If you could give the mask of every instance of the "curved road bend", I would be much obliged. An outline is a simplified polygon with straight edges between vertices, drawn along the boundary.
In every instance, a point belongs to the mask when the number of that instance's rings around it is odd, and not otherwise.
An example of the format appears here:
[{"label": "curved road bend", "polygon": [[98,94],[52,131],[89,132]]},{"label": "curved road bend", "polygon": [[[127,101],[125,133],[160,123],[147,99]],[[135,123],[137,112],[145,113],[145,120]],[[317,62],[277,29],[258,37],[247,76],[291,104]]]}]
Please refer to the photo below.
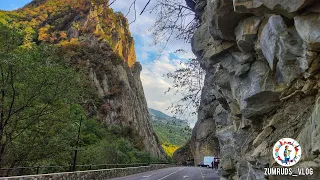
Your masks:
[{"label": "curved road bend", "polygon": [[215,170],[209,168],[189,167],[173,167],[171,168],[160,169],[158,170],[152,171],[131,175],[130,176],[115,178],[111,180],[220,180],[220,176],[217,174]]}]

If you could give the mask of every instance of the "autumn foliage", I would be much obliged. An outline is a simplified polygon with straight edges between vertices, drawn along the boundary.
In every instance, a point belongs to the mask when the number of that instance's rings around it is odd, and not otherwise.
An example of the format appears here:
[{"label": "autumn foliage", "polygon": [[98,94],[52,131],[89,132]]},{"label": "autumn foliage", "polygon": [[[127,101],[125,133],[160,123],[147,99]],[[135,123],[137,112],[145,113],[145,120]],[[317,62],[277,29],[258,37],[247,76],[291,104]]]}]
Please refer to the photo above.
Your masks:
[{"label": "autumn foliage", "polygon": [[108,1],[104,0],[35,0],[23,8],[10,12],[0,12],[0,23],[9,25],[13,28],[20,29],[25,33],[26,38],[25,45],[32,43],[45,43],[65,45],[69,45],[67,42],[73,43],[76,38],[80,43],[84,40],[92,39],[92,35],[100,42],[108,43],[118,55],[126,61],[130,67],[135,63],[136,59],[134,48],[134,42],[129,30],[127,19],[120,13],[115,13],[112,9],[108,7]]},{"label": "autumn foliage", "polygon": [[172,157],[174,152],[180,147],[166,142],[163,142],[162,145],[163,148],[166,153],[169,157]]}]

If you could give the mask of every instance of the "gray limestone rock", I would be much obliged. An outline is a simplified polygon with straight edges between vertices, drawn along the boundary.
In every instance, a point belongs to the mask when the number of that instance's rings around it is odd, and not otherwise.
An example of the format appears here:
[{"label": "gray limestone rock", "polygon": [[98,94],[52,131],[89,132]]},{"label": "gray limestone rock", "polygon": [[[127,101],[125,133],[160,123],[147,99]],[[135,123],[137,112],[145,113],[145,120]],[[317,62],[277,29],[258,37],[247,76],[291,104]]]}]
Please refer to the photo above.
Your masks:
[{"label": "gray limestone rock", "polygon": [[253,12],[258,11],[257,9],[259,8],[261,11],[262,2],[261,2],[257,0],[233,0],[234,9],[236,12],[243,13]]},{"label": "gray limestone rock", "polygon": [[295,22],[295,26],[300,36],[306,44],[307,48],[310,50],[315,51],[319,51],[320,49],[320,30],[319,32],[320,26],[320,14],[307,14],[309,15],[301,16],[297,16],[294,18]]},{"label": "gray limestone rock", "polygon": [[232,94],[239,104],[242,112],[245,118],[252,116],[266,113],[276,107],[272,104],[277,101],[277,95],[273,93],[275,86],[275,82],[272,78],[270,70],[265,62],[259,61],[255,61],[251,66],[250,70],[245,77],[241,77],[232,76],[231,81],[231,86]]},{"label": "gray limestone rock", "polygon": [[[239,64],[238,61],[236,61],[234,57],[229,53],[222,53],[214,59],[216,59],[216,60],[220,61],[220,64],[223,68],[227,70],[230,75],[234,75],[236,70],[236,68]],[[217,59],[222,59],[220,60]]]},{"label": "gray limestone rock", "polygon": [[313,3],[317,2],[317,0],[234,0],[234,8],[236,12],[240,12],[245,13],[249,12],[258,14],[265,13],[270,13],[275,12],[279,13],[288,17],[291,17],[295,15],[297,11],[298,11],[308,6]]},{"label": "gray limestone rock", "polygon": [[254,49],[254,44],[256,41],[259,27],[263,18],[261,17],[254,16],[249,18],[248,18],[240,22],[235,31],[236,39],[239,49],[244,52],[251,51]]},{"label": "gray limestone rock", "polygon": [[310,64],[310,59],[307,59],[304,57],[305,51],[303,47],[303,43],[301,39],[297,33],[294,27],[293,27],[282,33],[279,37],[279,41],[276,46],[277,46],[277,50],[278,52],[276,56],[278,60],[277,69],[281,75],[281,76],[286,84],[289,84],[303,72],[308,69],[308,65]]},{"label": "gray limestone rock", "polygon": [[303,45],[303,41],[298,34],[295,27],[287,28],[281,16],[273,15],[265,26],[262,32],[261,37],[261,47],[263,54],[269,63],[271,69],[276,72],[276,78],[278,83],[282,83],[289,84],[307,70],[313,59],[306,50]]},{"label": "gray limestone rock", "polygon": [[216,83],[216,85],[217,85],[222,88],[226,89],[230,89],[230,76],[227,70],[222,68],[220,68],[218,67],[212,78],[212,81]]},{"label": "gray limestone rock", "polygon": [[297,141],[304,147],[302,152],[306,155],[305,159],[320,155],[320,97],[318,96],[316,100],[314,108],[311,115],[297,139]]},{"label": "gray limestone rock", "polygon": [[267,137],[272,133],[273,130],[274,129],[269,126],[267,127],[257,136],[253,142],[253,146],[257,147],[259,145],[263,142],[266,138]]},{"label": "gray limestone rock", "polygon": [[232,51],[231,54],[235,59],[236,60],[237,60],[239,64],[242,64],[249,63],[255,60],[255,58],[253,54],[254,53],[248,52],[242,52],[236,51]]},{"label": "gray limestone rock", "polygon": [[196,0],[196,3],[195,10],[197,13],[198,14],[201,16],[206,5],[207,5],[207,1],[205,0]]},{"label": "gray limestone rock", "polygon": [[[205,155],[218,155],[221,159],[222,179],[256,179],[261,180],[266,178],[261,170],[265,167],[271,167],[275,165],[272,156],[272,149],[275,142],[284,137],[296,138],[304,150],[301,164],[311,167],[320,167],[320,131],[319,127],[320,99],[318,94],[320,86],[318,80],[318,66],[320,46],[319,41],[319,15],[320,9],[315,0],[232,0],[207,0],[207,4],[202,14],[201,25],[197,31],[193,43],[197,58],[206,73],[197,122],[192,135],[190,148],[196,163],[200,163]],[[244,13],[239,16],[238,12]],[[231,3],[234,9],[230,8]]]},{"label": "gray limestone rock", "polygon": [[222,165],[221,165],[223,170],[226,171],[234,170],[235,168],[231,158],[226,158],[222,161]]},{"label": "gray limestone rock", "polygon": [[207,9],[210,11],[207,11],[208,15],[208,22],[210,33],[213,37],[217,39],[230,40],[235,40],[234,31],[237,26],[239,21],[245,17],[247,16],[247,14],[241,13],[236,13],[233,9],[233,4],[232,0],[208,0],[207,3]]},{"label": "gray limestone rock", "polygon": [[93,86],[95,86],[103,104],[99,109],[106,105],[110,108],[106,111],[96,113],[104,124],[113,124],[118,125],[121,127],[131,127],[133,132],[137,132],[141,141],[141,148],[151,153],[154,157],[163,158],[167,158],[162,148],[159,140],[150,123],[148,114],[147,103],[144,95],[143,88],[140,77],[140,74],[142,67],[140,63],[136,62],[132,68],[131,68],[125,64],[113,64],[108,61],[99,61],[100,65],[105,67],[109,67],[107,73],[105,70],[99,69],[90,63],[89,73],[89,77],[92,82]]},{"label": "gray limestone rock", "polygon": [[279,94],[271,91],[264,91],[259,93],[258,93],[250,97],[245,99],[246,104],[245,108],[242,109],[242,114],[244,118],[248,118],[261,115],[266,114],[279,107],[280,103],[279,98]]},{"label": "gray limestone rock", "polygon": [[279,37],[282,32],[286,31],[287,27],[283,19],[280,15],[274,15],[270,17],[268,22],[264,27],[262,31],[260,39],[261,47],[264,56],[268,62],[271,69],[271,70],[275,70],[277,62],[276,63],[277,44]]},{"label": "gray limestone rock", "polygon": [[221,58],[217,58],[218,55],[224,52],[235,45],[235,43],[226,41],[225,42],[219,41],[214,41],[217,43],[211,44],[208,48],[204,53],[203,59],[206,61],[210,61],[208,62],[213,65],[221,61]]},{"label": "gray limestone rock", "polygon": [[231,124],[230,119],[228,116],[228,112],[223,108],[221,104],[220,104],[216,107],[214,115],[215,119],[216,126],[219,127],[226,126]]},{"label": "gray limestone rock", "polygon": [[317,2],[317,0],[254,0],[256,1],[260,1],[267,7],[272,10],[278,9],[283,10],[287,12],[292,13],[297,11],[315,2]]},{"label": "gray limestone rock", "polygon": [[318,3],[312,4],[312,6],[307,7],[304,13],[304,14],[311,13],[320,13],[320,2],[316,2]]},{"label": "gray limestone rock", "polygon": [[245,63],[247,64],[243,64],[237,65],[235,72],[235,76],[240,76],[246,73],[250,70],[250,63]]},{"label": "gray limestone rock", "polygon": [[248,128],[252,126],[252,124],[251,120],[247,119],[243,117],[242,118],[240,123],[240,127],[238,128],[244,129]]},{"label": "gray limestone rock", "polygon": [[201,55],[202,51],[204,51],[204,50],[209,48],[207,47],[211,44],[217,44],[220,42],[212,42],[214,41],[211,36],[208,30],[208,28],[207,24],[202,24],[195,32],[192,39],[191,44],[193,53],[199,56]]},{"label": "gray limestone rock", "polygon": [[193,159],[193,155],[191,151],[191,147],[192,145],[190,141],[190,139],[185,145],[185,146],[175,151],[173,155],[173,158],[176,163],[180,165],[193,165],[191,160]]}]

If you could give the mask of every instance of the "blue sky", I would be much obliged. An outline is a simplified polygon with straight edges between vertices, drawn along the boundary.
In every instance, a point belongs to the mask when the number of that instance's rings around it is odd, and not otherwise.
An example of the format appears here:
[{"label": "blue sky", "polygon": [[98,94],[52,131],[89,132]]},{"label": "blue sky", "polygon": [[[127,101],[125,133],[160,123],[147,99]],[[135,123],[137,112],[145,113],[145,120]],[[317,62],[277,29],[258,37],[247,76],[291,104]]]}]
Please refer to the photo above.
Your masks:
[{"label": "blue sky", "polygon": [[[135,41],[135,48],[137,57],[137,61],[140,61],[143,67],[143,70],[141,74],[141,78],[148,106],[166,113],[170,115],[170,114],[166,109],[172,102],[177,101],[180,97],[179,95],[167,94],[165,96],[164,92],[172,85],[172,80],[163,77],[163,75],[173,71],[181,65],[180,62],[194,57],[191,51],[190,45],[180,41],[175,41],[167,46],[160,55],[159,52],[162,47],[153,44],[153,37],[149,30],[155,24],[156,16],[149,13],[145,13],[137,18],[136,22],[130,25],[130,30]],[[22,7],[32,0],[1,0],[0,7],[1,10],[14,10]],[[111,7],[116,11],[120,11],[126,15],[132,0],[117,0]],[[148,0],[138,0],[136,6],[137,10],[139,13]],[[196,116],[190,118],[190,115],[179,117],[184,119],[188,117],[188,119],[192,127],[196,120]],[[176,54],[173,52],[179,49],[183,49],[189,52],[188,53],[182,54]],[[133,21],[134,13],[128,15],[129,22]]]},{"label": "blue sky", "polygon": [[1,0],[0,7],[1,10],[14,10],[22,7],[28,3],[32,1],[30,0]]}]

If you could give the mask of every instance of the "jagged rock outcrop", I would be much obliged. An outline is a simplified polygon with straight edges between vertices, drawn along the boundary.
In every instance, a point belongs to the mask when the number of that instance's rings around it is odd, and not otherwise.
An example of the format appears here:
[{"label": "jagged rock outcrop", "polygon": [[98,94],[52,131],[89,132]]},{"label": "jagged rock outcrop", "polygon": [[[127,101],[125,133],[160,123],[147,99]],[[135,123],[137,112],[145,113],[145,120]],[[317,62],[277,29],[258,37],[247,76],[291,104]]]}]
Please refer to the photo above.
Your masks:
[{"label": "jagged rock outcrop", "polygon": [[[304,150],[301,161],[296,165],[302,167],[315,167],[315,172],[319,172],[320,162],[319,136],[320,130],[318,126],[319,116],[319,95],[320,85],[319,81],[320,41],[320,7],[316,0],[297,0],[291,1],[269,0],[197,0],[197,14],[201,25],[195,32],[192,42],[192,49],[206,73],[199,111],[198,119],[188,146],[193,155],[196,164],[203,162],[203,157],[208,155],[221,157],[222,179],[266,179],[262,168],[277,166],[272,155],[272,150],[275,142],[282,138],[287,137],[297,139]],[[183,152],[184,147],[179,150],[180,157]],[[181,156],[178,160],[184,160]]]},{"label": "jagged rock outcrop", "polygon": [[140,63],[136,61],[133,38],[130,33],[127,20],[123,14],[114,12],[109,6],[108,1],[86,0],[71,0],[67,1],[61,0],[54,1],[42,0],[34,0],[23,8],[12,13],[12,16],[20,17],[15,19],[25,32],[26,36],[24,46],[28,46],[37,43],[49,43],[57,46],[64,50],[70,65],[86,75],[96,91],[85,96],[84,103],[89,115],[97,118],[106,125],[117,125],[121,127],[126,131],[126,135],[130,137],[135,147],[140,150],[145,150],[151,153],[154,157],[161,158],[167,158],[161,146],[160,141],[150,125],[147,105],[140,77],[140,73],[142,69]]},{"label": "jagged rock outcrop", "polygon": [[193,155],[191,151],[191,147],[190,140],[183,146],[185,147],[180,148],[174,152],[173,157],[174,158],[173,160],[177,162],[178,165],[193,165],[194,162]]}]

